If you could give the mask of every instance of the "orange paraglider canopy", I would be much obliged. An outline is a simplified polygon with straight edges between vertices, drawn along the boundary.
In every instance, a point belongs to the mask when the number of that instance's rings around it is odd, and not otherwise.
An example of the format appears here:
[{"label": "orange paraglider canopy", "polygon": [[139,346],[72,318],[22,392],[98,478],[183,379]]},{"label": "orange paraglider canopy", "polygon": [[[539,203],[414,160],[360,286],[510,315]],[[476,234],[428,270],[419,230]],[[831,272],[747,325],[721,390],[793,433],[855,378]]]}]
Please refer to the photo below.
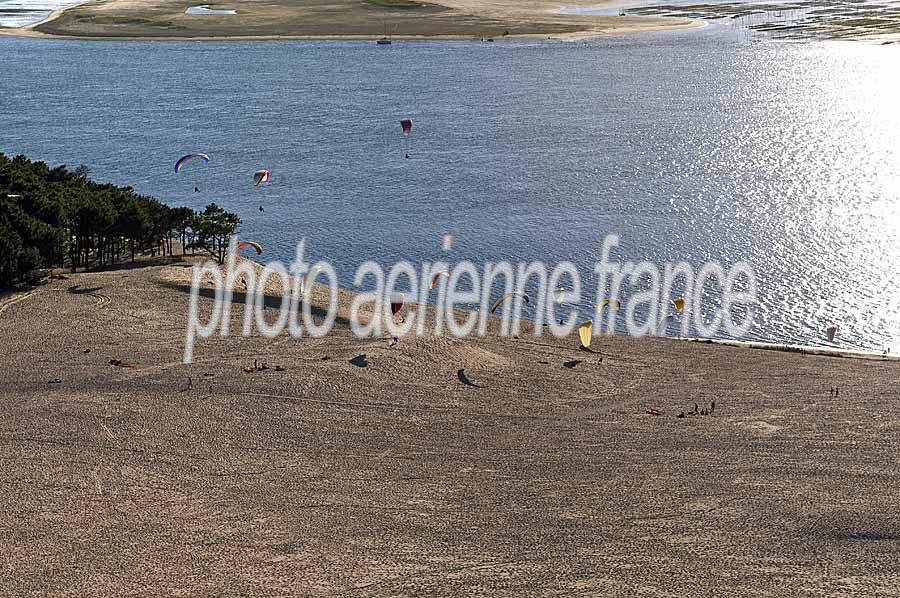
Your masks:
[{"label": "orange paraglider canopy", "polygon": [[236,248],[238,252],[247,247],[252,247],[260,256],[263,252],[263,247],[259,244],[255,242],[250,242],[246,241],[238,243],[237,248]]}]

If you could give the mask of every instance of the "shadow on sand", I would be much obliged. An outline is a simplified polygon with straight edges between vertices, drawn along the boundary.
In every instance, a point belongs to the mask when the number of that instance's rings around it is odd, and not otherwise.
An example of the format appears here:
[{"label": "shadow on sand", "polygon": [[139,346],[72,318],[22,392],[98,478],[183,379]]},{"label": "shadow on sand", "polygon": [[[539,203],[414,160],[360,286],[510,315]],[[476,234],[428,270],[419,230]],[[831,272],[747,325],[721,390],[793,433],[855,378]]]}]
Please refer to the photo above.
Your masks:
[{"label": "shadow on sand", "polygon": [[[265,309],[281,310],[282,305],[282,297],[266,294],[263,297],[263,305]],[[190,285],[166,281],[159,281],[158,283],[161,287],[171,289],[189,295],[193,292]],[[248,293],[236,290],[232,292],[231,304],[246,305],[248,301]],[[327,310],[314,305],[310,305],[310,312],[313,317],[323,321],[328,315]],[[198,296],[215,301],[216,295],[215,288],[202,287],[198,289]],[[339,326],[343,328],[350,328],[350,322],[348,318],[340,316],[335,316],[335,326]],[[298,305],[298,309],[302,309],[303,303],[302,301]]]}]

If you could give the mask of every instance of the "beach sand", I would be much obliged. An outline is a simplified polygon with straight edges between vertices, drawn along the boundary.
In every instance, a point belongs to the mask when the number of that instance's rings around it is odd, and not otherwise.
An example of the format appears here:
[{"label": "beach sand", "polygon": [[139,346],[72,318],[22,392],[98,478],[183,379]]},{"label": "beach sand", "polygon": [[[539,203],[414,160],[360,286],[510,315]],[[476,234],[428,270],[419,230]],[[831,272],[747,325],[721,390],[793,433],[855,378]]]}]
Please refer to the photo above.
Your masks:
[{"label": "beach sand", "polygon": [[[403,338],[392,348],[386,338],[356,339],[339,317],[336,331],[322,339],[215,337],[197,342],[194,365],[181,364],[189,298],[190,263],[174,263],[73,275],[23,295],[4,297],[0,309],[0,353],[5,367],[0,387],[0,542],[2,595],[501,596],[900,596],[900,418],[897,362],[827,357],[656,339],[604,337],[594,341],[603,356],[578,351],[576,338]],[[674,414],[714,402],[713,415],[677,419]],[[283,366],[285,371],[242,372],[256,361]],[[233,311],[231,326],[239,331],[242,313]],[[110,359],[130,362],[135,368],[110,366]]]},{"label": "beach sand", "polygon": [[217,2],[208,5],[214,9],[237,9],[237,15],[185,15],[185,8],[205,3],[171,2],[163,0],[94,0],[53,14],[43,22],[8,32],[29,35],[47,34],[77,37],[179,39],[291,39],[374,39],[387,33],[396,39],[456,39],[521,37],[567,39],[612,33],[623,33],[700,26],[700,21],[678,18],[600,16],[561,14],[561,6],[595,6],[604,2],[576,0],[562,4],[540,0],[447,0],[440,3],[410,3],[413,7],[397,8],[389,5],[402,0],[243,0],[239,3]]}]

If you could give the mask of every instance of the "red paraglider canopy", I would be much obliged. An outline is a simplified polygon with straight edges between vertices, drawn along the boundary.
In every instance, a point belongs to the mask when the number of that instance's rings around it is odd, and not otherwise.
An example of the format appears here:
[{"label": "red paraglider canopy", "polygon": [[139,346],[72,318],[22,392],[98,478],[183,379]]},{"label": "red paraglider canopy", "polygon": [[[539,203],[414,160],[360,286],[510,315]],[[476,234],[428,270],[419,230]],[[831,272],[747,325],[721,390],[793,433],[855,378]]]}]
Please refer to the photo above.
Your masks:
[{"label": "red paraglider canopy", "polygon": [[409,119],[402,119],[400,122],[402,129],[403,135],[407,137],[410,133],[412,128],[412,121]]},{"label": "red paraglider canopy", "polygon": [[399,313],[403,306],[405,298],[402,293],[393,293],[390,298],[391,304],[391,309],[392,315],[396,315]]},{"label": "red paraglider canopy", "polygon": [[253,178],[254,186],[258,186],[262,183],[266,183],[269,182],[270,172],[267,170],[260,170],[255,172]]}]

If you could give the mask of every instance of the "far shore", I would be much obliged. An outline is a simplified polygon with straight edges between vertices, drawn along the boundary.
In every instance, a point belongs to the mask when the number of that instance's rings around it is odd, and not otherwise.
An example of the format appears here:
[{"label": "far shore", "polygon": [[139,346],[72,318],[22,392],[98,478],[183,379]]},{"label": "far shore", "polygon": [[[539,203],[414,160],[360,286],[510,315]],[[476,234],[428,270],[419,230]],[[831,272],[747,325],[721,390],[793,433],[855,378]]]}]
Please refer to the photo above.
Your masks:
[{"label": "far shore", "polygon": [[[17,28],[0,28],[0,35],[97,40],[215,41],[280,40],[465,40],[496,41],[521,39],[570,41],[601,36],[697,28],[717,20],[753,34],[788,41],[862,41],[884,45],[900,43],[900,16],[884,12],[875,0],[863,0],[850,10],[842,10],[841,0],[817,0],[818,10],[798,18],[786,18],[778,12],[754,22],[751,17],[759,12],[748,0],[733,3],[673,5],[649,0],[638,5],[617,0],[442,0],[431,2],[412,0],[250,0],[216,2],[151,0],[88,0],[82,4],[55,11],[41,21]],[[235,14],[186,14],[186,9],[202,6]],[[599,15],[588,8],[602,8]]]},{"label": "far shore", "polygon": [[[570,14],[561,12],[562,7],[614,5],[610,2],[575,0],[562,4],[540,0],[487,0],[443,0],[440,4],[399,0],[336,0],[325,5],[309,0],[246,0],[239,3],[167,2],[163,0],[90,0],[82,4],[55,11],[42,21],[19,28],[0,29],[0,34],[32,37],[92,39],[153,40],[373,40],[387,37],[397,40],[466,40],[541,39],[572,40],[603,35],[659,31],[703,26],[703,21],[681,18]],[[200,5],[239,11],[237,15],[208,15],[184,14],[187,7]]]}]

